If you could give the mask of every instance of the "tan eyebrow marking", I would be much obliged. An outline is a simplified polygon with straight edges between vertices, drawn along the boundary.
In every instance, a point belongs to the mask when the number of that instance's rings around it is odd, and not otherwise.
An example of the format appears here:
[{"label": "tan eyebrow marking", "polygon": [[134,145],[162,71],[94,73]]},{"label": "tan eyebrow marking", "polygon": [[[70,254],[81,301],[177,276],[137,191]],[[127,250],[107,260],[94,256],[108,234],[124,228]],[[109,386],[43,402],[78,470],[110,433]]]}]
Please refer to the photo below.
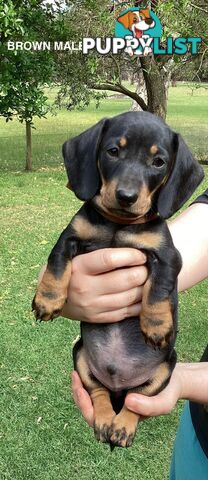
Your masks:
[{"label": "tan eyebrow marking", "polygon": [[127,144],[127,139],[125,137],[121,137],[119,143],[119,144],[121,147],[125,147]]},{"label": "tan eyebrow marking", "polygon": [[154,155],[155,154],[158,152],[158,148],[156,144],[153,144],[150,149],[150,153]]}]

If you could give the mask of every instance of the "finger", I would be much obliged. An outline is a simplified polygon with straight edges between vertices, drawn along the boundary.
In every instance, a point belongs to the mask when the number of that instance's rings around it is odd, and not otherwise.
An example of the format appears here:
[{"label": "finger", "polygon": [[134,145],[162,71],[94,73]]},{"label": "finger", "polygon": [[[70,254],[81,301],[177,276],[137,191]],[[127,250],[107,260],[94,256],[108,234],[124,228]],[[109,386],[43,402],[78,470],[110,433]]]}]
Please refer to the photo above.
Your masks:
[{"label": "finger", "polygon": [[90,426],[93,426],[94,418],[94,411],[92,403],[90,397],[88,393],[83,387],[80,378],[76,371],[72,372],[72,387],[73,397],[76,404],[79,409],[80,409],[83,416],[87,422]]},{"label": "finger", "polygon": [[134,412],[143,416],[155,416],[164,415],[170,412],[176,404],[177,398],[175,398],[174,392],[169,391],[168,386],[167,388],[155,396],[149,397],[144,395],[136,394],[131,394],[127,395],[125,402],[126,407],[130,410]]},{"label": "finger", "polygon": [[94,412],[92,404],[89,396],[87,392],[87,391],[82,388],[76,391],[76,396],[74,397],[76,405],[80,410],[84,418],[88,424],[89,426],[93,427],[94,419]]},{"label": "finger", "polygon": [[88,320],[88,321],[94,323],[112,323],[124,320],[126,318],[136,316],[134,317],[138,317],[141,311],[141,303],[136,303],[136,304],[116,310],[109,311],[107,312],[99,313],[95,316],[96,317]]},{"label": "finger", "polygon": [[132,289],[130,288],[138,287],[144,284],[148,275],[147,267],[142,265],[140,266],[121,269],[102,274],[102,276],[97,276],[96,290],[97,294],[113,294],[126,291]]},{"label": "finger", "polygon": [[72,388],[73,392],[79,388],[83,388],[83,385],[80,378],[79,374],[74,370],[71,374],[72,384]]},{"label": "finger", "polygon": [[131,248],[116,248],[114,249],[103,249],[88,253],[74,258],[72,264],[72,272],[78,270],[89,274],[95,275],[106,272],[123,267],[130,266],[141,265],[146,262],[146,257],[141,251]]},{"label": "finger", "polygon": [[138,317],[141,311],[141,303],[137,303],[123,308],[118,308],[117,310],[113,309],[112,311],[104,311],[100,312],[100,307],[97,312],[90,314],[90,312],[83,314],[83,308],[75,308],[72,312],[72,307],[67,302],[62,310],[61,315],[66,318],[85,321],[89,323],[112,323],[120,321],[128,317],[134,317],[132,316]]},{"label": "finger", "polygon": [[110,311],[124,308],[134,304],[141,301],[142,295],[142,287],[131,288],[130,290],[115,294],[111,295],[107,295],[99,296],[97,300],[98,304],[94,303],[94,307],[96,310],[96,308],[106,312]]}]

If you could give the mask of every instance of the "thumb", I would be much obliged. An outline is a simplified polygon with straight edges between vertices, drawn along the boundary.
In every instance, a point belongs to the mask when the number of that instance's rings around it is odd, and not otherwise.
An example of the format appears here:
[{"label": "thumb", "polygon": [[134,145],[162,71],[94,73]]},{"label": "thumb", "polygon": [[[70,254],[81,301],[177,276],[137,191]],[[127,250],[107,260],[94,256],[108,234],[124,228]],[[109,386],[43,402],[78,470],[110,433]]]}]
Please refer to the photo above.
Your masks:
[{"label": "thumb", "polygon": [[139,394],[131,394],[127,395],[125,402],[126,407],[130,410],[138,414],[146,417],[163,415],[168,413],[172,410],[175,405],[176,401],[175,396],[170,395],[168,391],[164,390],[155,396],[149,397]]}]

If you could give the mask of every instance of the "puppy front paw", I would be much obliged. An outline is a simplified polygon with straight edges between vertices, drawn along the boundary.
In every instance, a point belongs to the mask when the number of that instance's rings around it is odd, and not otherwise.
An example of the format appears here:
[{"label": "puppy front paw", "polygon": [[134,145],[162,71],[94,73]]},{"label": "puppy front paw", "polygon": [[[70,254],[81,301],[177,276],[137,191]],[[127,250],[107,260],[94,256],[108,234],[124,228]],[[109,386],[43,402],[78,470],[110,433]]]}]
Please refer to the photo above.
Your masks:
[{"label": "puppy front paw", "polygon": [[150,344],[154,347],[161,348],[165,348],[173,340],[174,336],[173,320],[171,311],[171,307],[169,301],[165,301],[150,305],[145,304],[145,309],[143,306],[140,316],[140,324],[141,330],[145,338],[146,343]]},{"label": "puppy front paw", "polygon": [[143,317],[142,317],[140,321],[140,326],[146,342],[153,346],[155,348],[164,348],[168,346],[173,338],[174,334],[173,326],[171,326],[164,324],[163,324],[162,320],[160,325],[157,320],[149,322],[149,318]]},{"label": "puppy front paw", "polygon": [[66,295],[61,295],[53,291],[42,292],[38,291],[34,298],[32,302],[32,309],[35,314],[36,320],[45,321],[52,320],[60,315],[62,309],[66,300]]}]

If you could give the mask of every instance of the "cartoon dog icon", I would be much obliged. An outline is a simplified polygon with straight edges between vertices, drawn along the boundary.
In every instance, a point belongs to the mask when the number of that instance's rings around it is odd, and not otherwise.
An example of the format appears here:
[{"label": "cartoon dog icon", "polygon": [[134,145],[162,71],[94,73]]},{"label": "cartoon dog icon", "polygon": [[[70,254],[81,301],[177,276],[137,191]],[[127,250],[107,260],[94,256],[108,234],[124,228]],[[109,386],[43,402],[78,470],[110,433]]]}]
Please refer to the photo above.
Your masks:
[{"label": "cartoon dog icon", "polygon": [[129,11],[126,13],[120,16],[117,20],[127,29],[133,32],[133,36],[139,39],[143,36],[144,31],[154,27],[155,26],[155,22],[154,21],[150,15],[150,10],[148,9],[142,9],[138,11]]},{"label": "cartoon dog icon", "polygon": [[[138,10],[130,11],[118,17],[117,21],[123,25],[126,29],[131,31],[133,33],[133,37],[140,39],[141,37],[146,38],[150,37],[146,33],[144,36],[144,32],[149,29],[154,27],[155,26],[155,22],[152,18],[150,14],[150,10],[148,9],[142,9]],[[149,50],[143,53],[146,54],[152,49],[148,49]],[[130,55],[134,53],[129,51]]]}]

